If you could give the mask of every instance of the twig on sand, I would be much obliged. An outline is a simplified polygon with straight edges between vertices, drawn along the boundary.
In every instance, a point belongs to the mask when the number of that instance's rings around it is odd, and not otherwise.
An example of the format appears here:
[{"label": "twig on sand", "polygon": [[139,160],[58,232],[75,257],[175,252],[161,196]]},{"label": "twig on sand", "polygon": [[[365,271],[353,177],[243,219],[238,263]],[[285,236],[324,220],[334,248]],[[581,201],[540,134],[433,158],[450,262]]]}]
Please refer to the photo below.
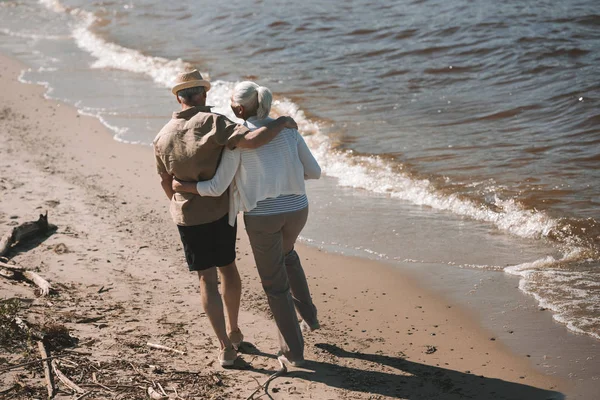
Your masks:
[{"label": "twig on sand", "polygon": [[164,390],[162,386],[158,381],[157,384],[157,385],[160,390],[161,391],[163,395],[168,397],[167,393]]},{"label": "twig on sand", "polygon": [[56,374],[60,381],[74,391],[80,394],[82,394],[86,392],[86,391],[77,385],[73,382],[61,372],[58,368],[56,360],[52,360],[51,363],[53,369],[55,374]]},{"label": "twig on sand", "polygon": [[187,354],[186,353],[186,352],[169,347],[158,344],[156,344],[148,342],[147,345],[147,346],[151,348],[163,350],[177,353],[183,355]]},{"label": "twig on sand", "polygon": [[263,384],[259,384],[257,388],[250,396],[245,399],[248,400],[252,400],[256,394],[262,390],[264,390],[265,394],[269,395],[268,392],[268,387],[271,382],[272,381],[278,377],[285,375],[287,373],[287,369],[285,365],[281,365],[283,367],[269,377]]},{"label": "twig on sand", "polygon": [[163,399],[167,399],[169,398],[168,396],[164,396],[162,395],[151,387],[148,387],[147,390],[148,396],[152,399],[159,400]]},{"label": "twig on sand", "polygon": [[48,354],[42,341],[38,341],[38,349],[42,357],[42,359],[46,359],[43,364],[46,383],[47,384],[48,396],[49,398],[53,398],[55,392],[55,388],[53,379],[50,368],[50,362],[48,359]]},{"label": "twig on sand", "polygon": [[87,396],[93,393],[93,391],[89,391],[87,392],[86,392],[75,398],[75,400],[79,400],[82,399]]},{"label": "twig on sand", "polygon": [[17,389],[20,386],[15,383],[16,384],[12,384],[14,385],[6,389],[0,391],[0,395],[3,395],[8,393],[12,391],[13,390]]},{"label": "twig on sand", "polygon": [[14,271],[21,272],[25,271],[25,268],[15,264],[10,264],[0,261],[0,267],[6,268],[7,269],[11,271]]},{"label": "twig on sand", "polygon": [[10,366],[6,368],[0,369],[0,373],[3,373],[11,370],[20,368],[26,366],[42,362],[53,359],[58,358],[67,357],[64,355],[58,355],[56,356],[52,356],[45,358],[39,359],[32,361],[14,365]]}]

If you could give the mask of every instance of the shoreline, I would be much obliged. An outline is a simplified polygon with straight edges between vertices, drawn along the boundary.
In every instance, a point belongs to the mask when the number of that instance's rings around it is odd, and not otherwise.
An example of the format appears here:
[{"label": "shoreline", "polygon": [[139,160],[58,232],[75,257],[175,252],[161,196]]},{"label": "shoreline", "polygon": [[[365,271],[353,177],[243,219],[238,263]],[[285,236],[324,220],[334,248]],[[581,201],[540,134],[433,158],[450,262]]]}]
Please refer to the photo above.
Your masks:
[{"label": "shoreline", "polygon": [[[0,54],[3,107],[2,157],[17,170],[4,185],[10,193],[2,203],[0,225],[4,230],[14,213],[20,221],[35,219],[37,206],[49,207],[47,201],[59,202],[50,213],[63,235],[51,236],[46,243],[66,240],[64,225],[74,228],[87,242],[66,244],[80,251],[65,257],[50,257],[41,269],[52,282],[69,282],[76,286],[97,284],[99,278],[113,284],[110,296],[127,304],[133,296],[141,295],[150,302],[141,314],[154,315],[153,307],[183,324],[191,323],[190,313],[200,313],[195,281],[186,269],[175,229],[168,215],[167,204],[154,172],[151,150],[147,147],[118,143],[98,120],[80,115],[73,107],[43,98],[43,87],[16,82],[21,66]],[[343,398],[350,394],[364,399],[373,394],[394,398],[422,398],[419,393],[440,393],[433,376],[441,375],[460,391],[443,398],[458,398],[469,393],[480,395],[484,393],[473,383],[506,398],[527,394],[533,398],[561,398],[554,391],[569,391],[569,383],[539,373],[527,358],[513,354],[500,340],[489,340],[494,336],[477,323],[472,313],[425,289],[411,277],[396,268],[374,261],[327,253],[301,244],[299,249],[324,329],[308,336],[306,358],[322,364],[327,360],[346,369],[334,371],[343,376],[326,379],[318,374],[300,373],[283,379],[293,381],[298,393],[288,392],[284,398],[305,398],[298,388],[309,387],[332,398]],[[273,323],[265,316],[265,301],[252,260],[246,236],[240,228],[238,263],[244,287],[240,322],[247,339],[264,351],[274,352],[277,346]],[[368,388],[372,379],[402,381],[401,389]],[[45,257],[40,247],[14,257],[23,264]],[[252,371],[224,371],[238,379],[238,389],[245,388]],[[366,380],[358,390],[344,385],[343,378],[356,375]],[[112,269],[126,275],[119,278],[101,269],[108,263],[93,255],[106,254]],[[199,329],[203,342],[215,340],[205,320]],[[124,243],[128,257],[114,259],[107,256]],[[254,367],[274,370],[274,362],[268,359],[251,362]],[[178,339],[193,348],[196,343],[186,335]],[[139,254],[156,277],[148,278]],[[5,281],[0,281],[3,293],[13,293]],[[178,306],[186,308],[188,313],[169,313]],[[208,345],[205,357],[214,358],[214,351]],[[148,329],[150,324],[136,323],[136,329]],[[124,320],[119,330],[128,329],[128,323]],[[93,260],[88,266],[77,258]],[[23,132],[15,129],[26,120]],[[55,188],[51,193],[43,191],[48,185]],[[39,177],[30,181],[22,178],[35,175]],[[100,334],[91,331],[84,334],[92,336]],[[133,190],[123,191],[125,184]]]}]

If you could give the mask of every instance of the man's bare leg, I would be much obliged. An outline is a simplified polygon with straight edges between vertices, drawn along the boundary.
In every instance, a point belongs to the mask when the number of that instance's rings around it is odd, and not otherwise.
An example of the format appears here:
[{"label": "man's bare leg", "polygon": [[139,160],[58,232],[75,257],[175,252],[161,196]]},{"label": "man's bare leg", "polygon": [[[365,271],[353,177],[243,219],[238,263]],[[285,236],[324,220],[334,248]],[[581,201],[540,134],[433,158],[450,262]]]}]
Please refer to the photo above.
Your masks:
[{"label": "man's bare leg", "polygon": [[233,332],[238,330],[238,320],[241,297],[241,290],[242,288],[240,276],[234,260],[234,262],[226,266],[218,268],[221,279],[221,288],[223,300],[225,306],[229,328],[229,332]]},{"label": "man's bare leg", "polygon": [[220,343],[221,349],[232,347],[232,344],[228,337],[226,329],[223,307],[223,303],[218,288],[218,281],[216,268],[210,268],[203,271],[198,271],[200,282],[201,300],[203,308],[207,316]]}]

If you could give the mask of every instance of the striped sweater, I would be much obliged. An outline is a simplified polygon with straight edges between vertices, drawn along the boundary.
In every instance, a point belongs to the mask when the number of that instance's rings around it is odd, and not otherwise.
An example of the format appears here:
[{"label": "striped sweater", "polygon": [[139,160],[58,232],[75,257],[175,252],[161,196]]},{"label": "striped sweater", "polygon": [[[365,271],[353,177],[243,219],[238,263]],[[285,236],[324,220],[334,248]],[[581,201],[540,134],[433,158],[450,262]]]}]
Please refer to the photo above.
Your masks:
[{"label": "striped sweater", "polygon": [[[267,199],[271,200],[288,195],[305,195],[304,179],[319,179],[321,172],[320,167],[301,136],[297,130],[285,129],[271,141],[258,149],[246,149],[238,148],[231,150],[226,148],[223,152],[222,158],[215,175],[211,180],[198,182],[197,187],[198,193],[203,196],[219,196],[229,187],[230,192],[229,217],[229,222],[233,227],[238,212],[243,211],[248,212],[256,208],[258,203]],[[261,215],[272,214],[293,210],[289,209],[290,205],[298,206],[298,202],[301,198],[288,197],[275,200],[275,204],[261,203],[259,209],[261,213],[251,215]],[[261,120],[251,118],[244,124],[252,130],[262,127],[274,119],[268,118]]]}]

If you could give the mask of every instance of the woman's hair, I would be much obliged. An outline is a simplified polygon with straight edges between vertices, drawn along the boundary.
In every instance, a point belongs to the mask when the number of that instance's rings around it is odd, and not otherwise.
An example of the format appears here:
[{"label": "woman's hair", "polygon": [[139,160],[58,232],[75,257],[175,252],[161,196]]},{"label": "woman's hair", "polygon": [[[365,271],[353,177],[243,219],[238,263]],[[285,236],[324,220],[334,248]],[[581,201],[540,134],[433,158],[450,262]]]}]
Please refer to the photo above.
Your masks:
[{"label": "woman's hair", "polygon": [[272,102],[272,92],[267,88],[250,81],[244,81],[237,84],[234,88],[232,95],[232,100],[236,103],[242,106],[248,110],[256,110],[256,115],[258,119],[264,119],[269,115]]}]

